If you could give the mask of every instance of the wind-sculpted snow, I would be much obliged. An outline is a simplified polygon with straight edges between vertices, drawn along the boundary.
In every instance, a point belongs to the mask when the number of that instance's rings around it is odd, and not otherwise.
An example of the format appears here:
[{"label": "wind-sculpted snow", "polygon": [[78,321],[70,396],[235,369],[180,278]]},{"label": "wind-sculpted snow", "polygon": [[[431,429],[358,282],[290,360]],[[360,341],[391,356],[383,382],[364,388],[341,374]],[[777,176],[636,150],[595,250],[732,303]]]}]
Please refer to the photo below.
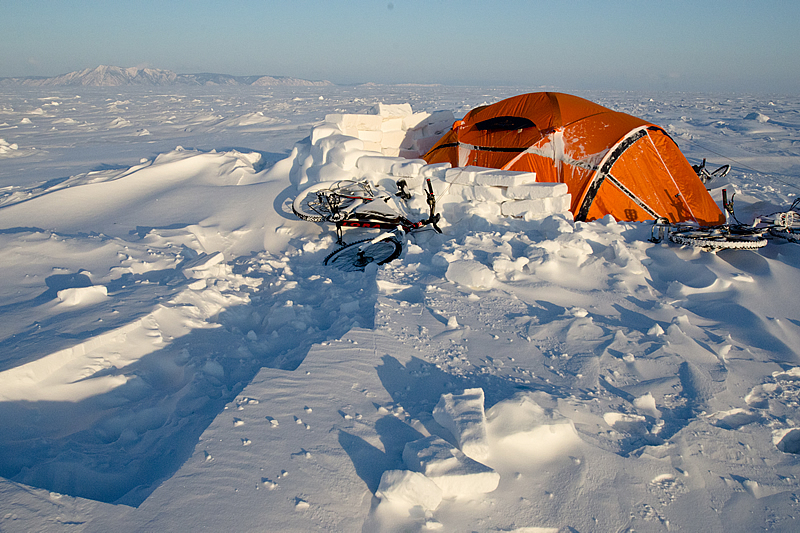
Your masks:
[{"label": "wind-sculpted snow", "polygon": [[[411,105],[415,113],[451,109],[455,116],[523,89],[363,87],[250,91],[15,93],[0,98],[0,317],[0,530],[11,531],[269,530],[274,531],[533,531],[795,530],[799,508],[800,307],[796,298],[800,245],[776,239],[760,250],[710,253],[650,240],[650,225],[603,220],[576,224],[564,210],[503,212],[501,203],[554,197],[528,183],[510,186],[468,170],[462,176],[370,152],[342,132],[319,135],[326,115],[369,114],[377,102]],[[723,188],[734,192],[740,220],[786,208],[798,194],[797,109],[796,99],[598,93],[581,95],[668,127],[692,162],[733,163],[726,181],[708,184],[718,202]],[[352,274],[324,267],[321,260],[336,247],[333,230],[292,216],[290,202],[309,179],[340,172],[367,174],[388,187],[401,167],[411,181],[427,171],[441,202],[444,233],[418,232],[395,261]],[[311,135],[328,141],[329,159],[314,151]],[[344,240],[357,239],[363,230],[349,229]]]}]

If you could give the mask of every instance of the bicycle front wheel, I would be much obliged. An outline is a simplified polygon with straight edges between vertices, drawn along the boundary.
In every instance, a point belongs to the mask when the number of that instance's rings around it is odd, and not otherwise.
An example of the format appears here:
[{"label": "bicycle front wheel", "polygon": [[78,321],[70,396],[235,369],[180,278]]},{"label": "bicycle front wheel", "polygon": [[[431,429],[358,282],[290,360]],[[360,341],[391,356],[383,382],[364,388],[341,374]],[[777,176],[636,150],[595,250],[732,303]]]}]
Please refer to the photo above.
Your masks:
[{"label": "bicycle front wheel", "polygon": [[293,202],[292,209],[295,215],[304,220],[318,222],[332,220],[334,214],[332,210],[332,202],[336,203],[336,212],[344,212],[356,202],[370,201],[374,196],[367,183],[346,180],[335,182],[323,182],[315,184],[301,191]]},{"label": "bicycle front wheel", "polygon": [[343,271],[364,271],[367,265],[371,263],[382,265],[396,259],[402,251],[402,243],[394,237],[390,237],[373,243],[370,239],[353,242],[335,251],[326,257],[323,263]]}]

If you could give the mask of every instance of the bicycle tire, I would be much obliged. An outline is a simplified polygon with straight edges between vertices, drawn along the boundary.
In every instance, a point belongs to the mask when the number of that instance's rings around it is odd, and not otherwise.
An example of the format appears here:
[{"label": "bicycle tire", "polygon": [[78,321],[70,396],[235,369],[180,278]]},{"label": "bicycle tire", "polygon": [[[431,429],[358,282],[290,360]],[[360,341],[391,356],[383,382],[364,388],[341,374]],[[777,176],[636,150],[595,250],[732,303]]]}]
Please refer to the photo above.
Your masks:
[{"label": "bicycle tire", "polygon": [[364,271],[367,265],[371,263],[382,265],[396,259],[402,251],[402,243],[394,237],[390,237],[376,242],[367,239],[353,242],[342,247],[328,255],[323,261],[323,265],[332,266],[343,271]]},{"label": "bicycle tire", "polygon": [[800,243],[800,232],[794,231],[793,229],[777,228],[773,228],[769,230],[770,235],[796,243]]},{"label": "bicycle tire", "polygon": [[687,231],[674,232],[669,234],[669,239],[676,244],[701,248],[707,251],[716,251],[726,249],[758,249],[766,245],[768,241],[759,235],[733,235],[729,233],[715,232],[699,230],[689,230]]},{"label": "bicycle tire", "polygon": [[315,184],[301,191],[292,203],[292,210],[295,215],[304,220],[315,222],[333,220],[333,214],[327,201],[318,194],[323,191],[328,191],[332,194],[338,194],[342,200],[338,209],[345,212],[353,201],[346,196],[373,197],[373,193],[363,183],[347,180],[334,182],[323,182]]},{"label": "bicycle tire", "polygon": [[731,168],[729,164],[725,164],[727,165],[723,165],[711,172],[710,171],[710,176],[713,178],[721,177],[725,177],[729,172]]}]

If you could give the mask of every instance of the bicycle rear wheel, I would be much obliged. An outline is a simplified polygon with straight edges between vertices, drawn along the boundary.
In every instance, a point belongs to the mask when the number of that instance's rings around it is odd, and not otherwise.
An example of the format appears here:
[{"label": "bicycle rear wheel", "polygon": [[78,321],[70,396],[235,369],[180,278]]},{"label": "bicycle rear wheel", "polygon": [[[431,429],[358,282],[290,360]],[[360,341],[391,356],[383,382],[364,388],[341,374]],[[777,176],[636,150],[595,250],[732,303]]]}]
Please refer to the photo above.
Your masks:
[{"label": "bicycle rear wheel", "polygon": [[800,243],[800,230],[792,228],[773,228],[768,231],[772,236],[788,240],[788,241],[796,243]]},{"label": "bicycle rear wheel", "polygon": [[701,248],[707,251],[716,251],[726,249],[757,249],[766,245],[768,241],[759,234],[734,234],[716,229],[692,229],[669,233],[669,239],[673,242],[677,244]]},{"label": "bicycle rear wheel", "polygon": [[721,166],[710,173],[710,176],[713,178],[722,177],[726,176],[729,172],[731,168],[729,164],[728,164]]},{"label": "bicycle rear wheel", "polygon": [[368,264],[373,263],[380,265],[387,263],[397,258],[403,249],[400,241],[394,237],[390,237],[373,243],[370,239],[353,242],[340,248],[326,257],[323,263],[343,271],[364,271]]},{"label": "bicycle rear wheel", "polygon": [[315,184],[301,191],[293,202],[292,209],[295,215],[304,220],[319,222],[332,219],[334,214],[331,205],[331,200],[335,197],[336,210],[340,212],[346,211],[352,204],[358,201],[369,201],[375,196],[366,183],[347,180],[333,182],[323,182]]}]

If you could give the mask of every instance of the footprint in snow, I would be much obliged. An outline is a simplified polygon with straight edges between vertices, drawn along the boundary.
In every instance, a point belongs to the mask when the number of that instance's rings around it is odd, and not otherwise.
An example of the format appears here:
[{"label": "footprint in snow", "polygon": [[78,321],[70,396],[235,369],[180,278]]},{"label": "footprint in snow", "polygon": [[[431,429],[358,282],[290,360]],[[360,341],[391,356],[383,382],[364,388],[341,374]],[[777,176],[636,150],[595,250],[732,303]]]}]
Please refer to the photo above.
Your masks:
[{"label": "footprint in snow", "polygon": [[306,501],[298,497],[296,498],[295,499],[295,506],[296,510],[305,510],[310,508],[310,504]]},{"label": "footprint in snow", "polygon": [[786,430],[787,429],[776,431],[773,435],[773,442],[779,450],[785,453],[800,454],[800,429],[793,428]]}]

